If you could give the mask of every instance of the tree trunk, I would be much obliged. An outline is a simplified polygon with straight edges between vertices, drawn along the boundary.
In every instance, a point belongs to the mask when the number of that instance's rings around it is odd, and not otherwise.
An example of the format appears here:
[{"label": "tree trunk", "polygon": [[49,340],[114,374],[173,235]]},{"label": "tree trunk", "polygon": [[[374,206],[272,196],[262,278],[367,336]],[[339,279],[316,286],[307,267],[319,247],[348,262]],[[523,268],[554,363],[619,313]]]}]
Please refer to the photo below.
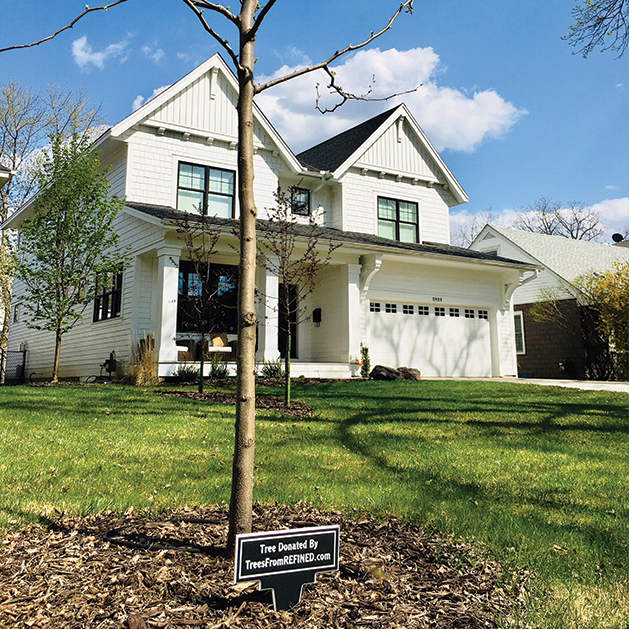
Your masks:
[{"label": "tree trunk", "polygon": [[240,65],[238,69],[239,92],[238,109],[238,195],[240,207],[240,252],[238,306],[238,320],[237,387],[235,440],[227,549],[228,553],[233,554],[236,535],[252,532],[253,481],[255,440],[255,350],[257,319],[255,311],[256,229],[257,212],[254,196],[253,108],[254,86],[253,82],[254,56],[254,39],[248,39],[257,5],[257,0],[242,0],[240,18]]},{"label": "tree trunk", "polygon": [[198,380],[198,391],[201,395],[204,391],[204,342],[206,338],[204,332],[201,335],[201,345],[200,360],[200,364]]},{"label": "tree trunk", "polygon": [[59,369],[60,363],[60,359],[61,343],[63,331],[62,330],[61,325],[59,325],[55,333],[55,350],[53,366],[52,378],[52,382],[58,382]]},{"label": "tree trunk", "polygon": [[289,332],[287,336],[286,344],[285,365],[285,406],[289,409],[291,402],[291,356],[291,344],[290,323],[289,326]]}]

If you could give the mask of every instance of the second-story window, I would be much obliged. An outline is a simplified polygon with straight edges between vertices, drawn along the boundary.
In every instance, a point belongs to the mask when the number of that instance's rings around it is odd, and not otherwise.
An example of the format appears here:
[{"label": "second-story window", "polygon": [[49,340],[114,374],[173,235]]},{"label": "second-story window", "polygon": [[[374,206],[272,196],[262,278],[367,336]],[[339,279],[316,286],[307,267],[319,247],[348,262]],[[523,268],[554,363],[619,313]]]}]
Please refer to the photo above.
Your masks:
[{"label": "second-story window", "polygon": [[217,216],[225,218],[233,218],[234,212],[235,173],[232,171],[180,162],[178,175],[177,210],[212,216]]},{"label": "second-story window", "polygon": [[402,242],[415,243],[419,242],[418,204],[417,203],[382,197],[378,197],[378,235],[384,237]]},{"label": "second-story window", "polygon": [[310,216],[310,190],[304,188],[294,187],[291,190],[291,212],[296,215],[305,216]]}]

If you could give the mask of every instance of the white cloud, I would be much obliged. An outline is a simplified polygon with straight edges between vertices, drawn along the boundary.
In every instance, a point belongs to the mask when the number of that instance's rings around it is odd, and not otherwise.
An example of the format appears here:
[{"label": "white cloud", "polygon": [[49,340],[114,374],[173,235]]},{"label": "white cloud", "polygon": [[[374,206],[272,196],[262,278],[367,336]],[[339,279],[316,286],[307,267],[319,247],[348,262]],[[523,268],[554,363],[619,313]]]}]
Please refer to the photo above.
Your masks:
[{"label": "white cloud", "polygon": [[621,189],[620,188],[620,186],[614,185],[607,185],[606,187],[605,185],[605,190],[613,191]]},{"label": "white cloud", "polygon": [[614,233],[625,233],[629,224],[629,198],[607,199],[593,205],[593,209],[599,211],[601,215],[603,223],[607,226],[609,236]]},{"label": "white cloud", "polygon": [[127,47],[129,41],[125,39],[117,43],[111,44],[101,51],[94,51],[87,42],[87,37],[83,36],[72,42],[72,55],[74,60],[81,69],[85,71],[89,71],[91,65],[103,70],[106,60],[116,58],[120,58],[120,62],[124,62],[128,57]]},{"label": "white cloud", "polygon": [[150,46],[145,46],[141,49],[145,56],[154,62],[157,63],[162,60],[165,56],[164,51],[160,48],[153,50]]},{"label": "white cloud", "polygon": [[149,98],[147,99],[141,95],[138,95],[134,100],[132,104],[132,111],[136,111],[138,109],[146,102],[151,100],[160,94],[171,85],[166,85],[155,89]]},{"label": "white cloud", "polygon": [[[419,48],[403,51],[393,49],[382,51],[378,48],[360,52],[335,68],[337,85],[341,85],[347,92],[363,94],[371,87],[371,98],[382,98],[420,86],[416,91],[381,102],[349,102],[332,114],[321,115],[314,107],[316,96],[315,86],[318,82],[322,93],[321,104],[329,107],[339,100],[324,90],[330,79],[323,71],[306,75],[263,92],[257,99],[258,104],[297,153],[323,140],[401,102],[405,102],[436,148],[473,152],[485,139],[502,137],[527,112],[506,101],[494,90],[475,91],[471,96],[461,90],[437,85],[437,78],[445,72],[439,57],[432,48]],[[284,65],[270,77],[260,77],[260,82],[286,74],[300,67]]]}]

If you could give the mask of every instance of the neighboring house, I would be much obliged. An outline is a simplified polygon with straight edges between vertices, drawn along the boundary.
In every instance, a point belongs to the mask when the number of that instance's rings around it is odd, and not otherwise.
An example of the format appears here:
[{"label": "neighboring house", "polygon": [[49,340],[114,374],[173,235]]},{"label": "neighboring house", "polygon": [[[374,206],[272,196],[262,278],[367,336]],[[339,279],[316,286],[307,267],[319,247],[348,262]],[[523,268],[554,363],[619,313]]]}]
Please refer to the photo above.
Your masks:
[{"label": "neighboring house", "polygon": [[[616,260],[628,260],[628,248],[521,231],[515,229],[486,225],[470,246],[472,250],[519,260],[544,267],[538,277],[516,290],[513,297],[518,367],[520,375],[539,378],[573,378],[582,379],[586,377],[586,362],[580,337],[558,324],[546,322],[535,322],[530,313],[531,305],[537,301],[543,288],[562,290],[573,286],[576,279],[587,273],[608,270]],[[580,316],[574,297],[564,290],[562,304],[563,312],[579,326]]]},{"label": "neighboring house", "polygon": [[[322,214],[323,237],[340,244],[306,304],[309,313],[316,310],[321,320],[304,323],[293,331],[293,374],[326,377],[358,376],[361,342],[369,347],[372,364],[417,367],[426,376],[516,376],[516,363],[511,296],[514,289],[536,266],[450,246],[449,208],[468,201],[465,193],[405,106],[401,105],[296,156],[256,106],[255,111],[255,190],[259,217],[264,221],[278,187],[293,188],[293,211],[306,235],[310,213]],[[214,259],[217,287],[225,306],[233,302],[237,284],[238,256],[231,227],[239,212],[236,190],[237,152],[237,81],[222,59],[217,54],[102,135],[95,143],[103,164],[112,164],[109,173],[114,193],[128,200],[116,223],[123,246],[131,248],[133,265],[110,282],[83,321],[62,339],[60,378],[82,378],[95,373],[113,350],[119,360],[130,360],[133,347],[150,335],[154,340],[160,376],[171,376],[182,360],[193,360],[199,335],[186,324],[183,303],[199,289],[173,220],[174,211],[212,214],[225,231]],[[258,363],[278,359],[278,280],[260,264],[257,273],[258,289],[268,299],[258,304],[259,321],[257,352]],[[53,335],[28,328],[24,315],[11,328],[10,345],[28,347],[27,373],[50,374],[53,355]],[[237,332],[235,312],[225,309],[217,322],[215,343],[234,347]],[[27,204],[7,224],[15,229],[33,210]],[[15,296],[20,300],[23,287],[16,281]]]}]

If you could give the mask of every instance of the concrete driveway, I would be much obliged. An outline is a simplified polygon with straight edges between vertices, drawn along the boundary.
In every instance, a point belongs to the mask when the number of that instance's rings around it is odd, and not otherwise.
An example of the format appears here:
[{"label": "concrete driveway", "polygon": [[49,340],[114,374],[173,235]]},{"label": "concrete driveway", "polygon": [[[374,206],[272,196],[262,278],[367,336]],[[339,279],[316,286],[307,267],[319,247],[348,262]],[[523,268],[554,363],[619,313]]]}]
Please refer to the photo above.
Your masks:
[{"label": "concrete driveway", "polygon": [[629,393],[629,383],[625,382],[584,381],[572,380],[539,379],[531,378],[436,378],[426,377],[425,380],[450,380],[454,379],[463,380],[496,381],[518,384],[532,384],[544,386],[556,386],[586,390],[619,392],[624,393]]}]

